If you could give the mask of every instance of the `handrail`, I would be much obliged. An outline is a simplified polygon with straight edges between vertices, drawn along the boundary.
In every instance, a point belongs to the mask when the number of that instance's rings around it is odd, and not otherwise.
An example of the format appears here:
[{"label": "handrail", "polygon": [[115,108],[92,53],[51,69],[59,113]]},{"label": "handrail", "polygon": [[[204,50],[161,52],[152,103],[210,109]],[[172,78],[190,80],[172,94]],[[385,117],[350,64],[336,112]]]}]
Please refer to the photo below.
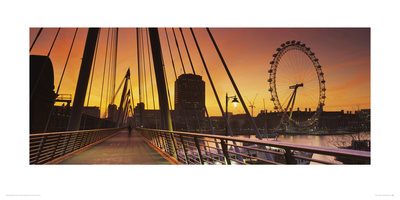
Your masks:
[{"label": "handrail", "polygon": [[118,128],[101,129],[87,130],[71,131],[63,132],[41,133],[30,134],[30,159],[29,164],[44,164],[55,159],[77,150],[89,145],[114,134],[125,128],[126,127],[120,127]]},{"label": "handrail", "polygon": [[[172,156],[174,152],[171,152],[171,147],[169,143],[173,143],[177,147],[175,151],[177,160],[185,164],[192,163],[199,164],[214,163],[210,156],[221,161],[221,163],[226,164],[232,163],[249,164],[301,164],[301,161],[315,162],[323,164],[343,164],[339,162],[334,162],[312,158],[312,154],[320,154],[339,158],[346,159],[351,163],[360,164],[370,164],[370,152],[346,149],[338,149],[334,148],[305,145],[272,141],[258,140],[234,137],[186,132],[158,130],[152,129],[137,128],[138,132],[155,145],[167,153]],[[274,156],[273,160],[268,159],[267,153]],[[239,152],[236,152],[235,147],[239,147]],[[220,145],[223,147],[218,149],[216,144]],[[243,161],[237,158],[243,156]],[[250,146],[245,146],[242,144],[250,144]],[[222,153],[218,153],[214,150],[218,150]],[[240,143],[235,145],[234,142]]]},{"label": "handrail", "polygon": [[72,131],[67,131],[57,132],[41,133],[35,133],[29,135],[31,136],[37,136],[52,135],[57,134],[74,133],[83,132],[98,131],[102,131],[118,129],[119,130],[123,129],[125,127],[121,127],[117,128],[113,128],[97,129],[82,130]]}]

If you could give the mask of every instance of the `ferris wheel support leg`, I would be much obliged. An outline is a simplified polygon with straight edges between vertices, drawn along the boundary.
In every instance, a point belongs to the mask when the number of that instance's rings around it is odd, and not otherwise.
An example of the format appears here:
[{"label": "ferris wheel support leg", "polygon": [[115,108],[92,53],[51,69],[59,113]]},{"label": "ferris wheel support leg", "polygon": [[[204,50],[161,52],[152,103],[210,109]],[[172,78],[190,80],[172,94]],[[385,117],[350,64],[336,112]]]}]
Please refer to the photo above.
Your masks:
[{"label": "ferris wheel support leg", "polygon": [[289,119],[293,118],[292,117],[293,110],[294,104],[296,97],[297,92],[297,88],[296,88],[293,94],[293,99],[292,104],[290,110],[290,114]]}]

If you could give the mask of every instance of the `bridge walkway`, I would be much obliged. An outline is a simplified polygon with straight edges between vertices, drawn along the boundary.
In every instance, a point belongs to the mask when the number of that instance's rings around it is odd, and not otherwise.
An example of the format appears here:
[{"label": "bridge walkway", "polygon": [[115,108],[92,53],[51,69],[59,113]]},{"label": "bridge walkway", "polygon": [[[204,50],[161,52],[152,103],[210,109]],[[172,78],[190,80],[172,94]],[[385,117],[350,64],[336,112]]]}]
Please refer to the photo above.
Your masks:
[{"label": "bridge walkway", "polygon": [[132,130],[131,134],[126,130],[124,130],[111,137],[85,150],[66,157],[65,159],[53,164],[73,164],[96,165],[134,164],[143,165],[165,165],[176,164],[167,156],[151,147],[135,130]]}]

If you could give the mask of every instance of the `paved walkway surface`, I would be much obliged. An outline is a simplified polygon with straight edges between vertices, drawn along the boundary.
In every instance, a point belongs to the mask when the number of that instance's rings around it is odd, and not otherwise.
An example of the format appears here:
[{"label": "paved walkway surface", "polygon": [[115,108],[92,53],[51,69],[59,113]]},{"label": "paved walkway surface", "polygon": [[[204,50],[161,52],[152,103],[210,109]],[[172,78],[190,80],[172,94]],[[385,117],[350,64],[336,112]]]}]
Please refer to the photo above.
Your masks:
[{"label": "paved walkway surface", "polygon": [[69,158],[58,163],[59,164],[96,164],[100,165],[103,164],[107,165],[120,164],[132,164],[155,165],[167,165],[171,164],[162,156],[155,150],[150,146],[133,130],[130,135],[127,130],[120,132],[114,136],[92,147]]}]

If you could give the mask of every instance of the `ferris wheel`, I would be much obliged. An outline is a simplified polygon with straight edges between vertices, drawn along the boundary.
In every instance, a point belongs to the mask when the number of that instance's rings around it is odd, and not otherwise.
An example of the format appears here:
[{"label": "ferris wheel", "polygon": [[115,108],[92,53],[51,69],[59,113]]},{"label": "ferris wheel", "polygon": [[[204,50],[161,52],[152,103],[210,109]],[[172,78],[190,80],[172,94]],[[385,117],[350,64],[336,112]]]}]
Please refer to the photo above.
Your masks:
[{"label": "ferris wheel", "polygon": [[[271,100],[274,104],[274,109],[278,112],[283,113],[279,124],[277,130],[282,123],[286,122],[295,127],[309,127],[315,125],[320,115],[325,104],[326,93],[324,74],[317,58],[310,48],[298,41],[293,40],[282,44],[273,55],[273,59],[270,63],[271,67],[269,71],[269,91],[271,94]],[[305,111],[303,112],[293,112],[294,107],[299,111]]]}]

